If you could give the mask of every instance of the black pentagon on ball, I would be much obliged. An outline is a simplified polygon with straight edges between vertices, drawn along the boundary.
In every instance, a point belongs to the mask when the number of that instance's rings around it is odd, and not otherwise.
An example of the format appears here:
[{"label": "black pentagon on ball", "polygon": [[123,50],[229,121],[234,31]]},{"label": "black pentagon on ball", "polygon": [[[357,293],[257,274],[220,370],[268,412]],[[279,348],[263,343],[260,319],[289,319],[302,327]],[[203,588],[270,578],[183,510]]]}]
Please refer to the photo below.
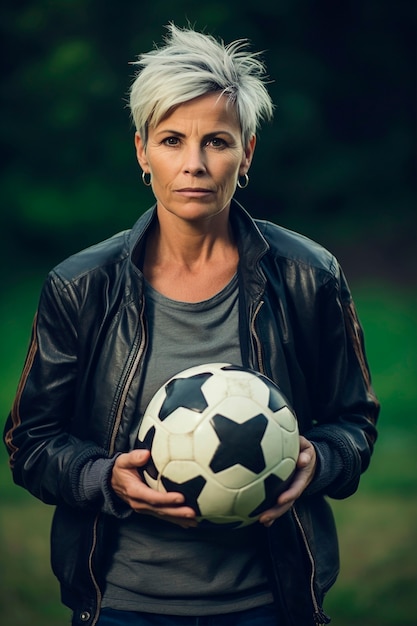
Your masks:
[{"label": "black pentagon on ball", "polygon": [[[153,425],[146,433],[145,437],[142,442],[139,438],[136,443],[136,449],[142,449],[151,450],[156,430]],[[148,473],[150,477],[156,480],[158,475],[158,471],[151,456],[145,466],[139,467],[139,473],[143,476],[144,472]]]},{"label": "black pentagon on ball", "polygon": [[166,397],[160,409],[158,416],[161,421],[163,421],[178,408],[183,407],[195,412],[202,413],[208,406],[206,399],[203,394],[201,388],[204,383],[213,375],[210,371],[206,373],[201,373],[185,378],[175,378],[169,381],[165,387]]},{"label": "black pentagon on ball", "polygon": [[288,487],[292,480],[294,472],[285,480],[281,480],[278,476],[271,474],[264,479],[264,483],[265,495],[264,499],[249,515],[250,518],[256,517],[266,510],[276,505],[279,495]]},{"label": "black pentagon on ball", "polygon": [[276,384],[267,377],[259,372],[253,370],[249,370],[241,366],[231,365],[227,365],[221,368],[221,369],[225,371],[241,371],[246,372],[250,371],[254,375],[263,381],[269,391],[268,407],[273,413],[281,409],[285,406],[288,406],[288,402]]},{"label": "black pentagon on ball", "polygon": [[161,476],[161,481],[166,491],[180,493],[184,495],[186,505],[191,507],[196,511],[197,515],[202,515],[198,505],[198,498],[207,481],[203,476],[199,475],[181,483],[179,483],[171,480],[165,476]]},{"label": "black pentagon on ball", "polygon": [[228,468],[238,464],[248,469],[257,474],[265,469],[265,459],[261,445],[262,439],[266,429],[268,421],[265,415],[259,414],[242,423],[238,423],[220,414],[215,414],[210,421],[219,439],[219,443],[210,462],[210,468],[215,474]]},{"label": "black pentagon on ball", "polygon": [[273,413],[278,411],[284,407],[287,406],[287,402],[284,397],[278,389],[267,379],[264,381],[267,385],[270,393],[268,403],[268,407]]}]

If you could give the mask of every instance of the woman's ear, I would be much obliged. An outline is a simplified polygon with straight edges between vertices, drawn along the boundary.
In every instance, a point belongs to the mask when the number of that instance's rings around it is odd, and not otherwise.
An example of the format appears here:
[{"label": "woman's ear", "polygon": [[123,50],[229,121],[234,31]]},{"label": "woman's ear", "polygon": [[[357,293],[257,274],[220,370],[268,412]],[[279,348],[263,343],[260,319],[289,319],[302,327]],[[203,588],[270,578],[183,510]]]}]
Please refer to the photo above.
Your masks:
[{"label": "woman's ear", "polygon": [[250,167],[252,160],[256,144],[256,135],[253,135],[250,139],[247,145],[244,150],[244,154],[239,172],[240,176],[244,176],[248,171]]},{"label": "woman's ear", "polygon": [[149,166],[148,161],[146,155],[146,151],[145,146],[139,133],[137,131],[135,134],[135,140],[136,154],[138,162],[140,166],[144,172],[149,173]]}]

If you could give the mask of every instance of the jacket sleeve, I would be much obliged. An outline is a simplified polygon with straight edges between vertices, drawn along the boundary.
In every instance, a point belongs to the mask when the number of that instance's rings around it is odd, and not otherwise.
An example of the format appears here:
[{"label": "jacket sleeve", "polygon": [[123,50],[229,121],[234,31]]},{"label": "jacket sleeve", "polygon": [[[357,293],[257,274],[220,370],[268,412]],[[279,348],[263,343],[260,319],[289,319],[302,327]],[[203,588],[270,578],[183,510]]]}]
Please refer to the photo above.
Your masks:
[{"label": "jacket sleeve", "polygon": [[[34,320],[30,344],[14,403],[4,429],[4,438],[10,457],[10,465],[15,483],[23,487],[45,503],[58,504],[62,502],[77,507],[92,507],[103,506],[105,495],[99,483],[95,490],[83,483],[90,472],[85,471],[94,461],[107,459],[107,452],[92,442],[73,435],[72,423],[74,415],[78,381],[78,313],[77,293],[62,282],[52,271],[43,288],[37,313]],[[99,463],[103,484],[108,480],[109,467]]]},{"label": "jacket sleeve", "polygon": [[377,435],[376,423],[379,412],[379,404],[372,388],[369,369],[365,353],[364,336],[349,289],[342,271],[338,267],[338,273],[335,279],[326,283],[320,295],[317,313],[319,320],[318,345],[316,365],[316,375],[314,379],[314,427],[304,434],[316,446],[318,461],[316,476],[308,490],[309,494],[319,491],[338,499],[347,497],[356,491],[361,475],[368,467]]}]

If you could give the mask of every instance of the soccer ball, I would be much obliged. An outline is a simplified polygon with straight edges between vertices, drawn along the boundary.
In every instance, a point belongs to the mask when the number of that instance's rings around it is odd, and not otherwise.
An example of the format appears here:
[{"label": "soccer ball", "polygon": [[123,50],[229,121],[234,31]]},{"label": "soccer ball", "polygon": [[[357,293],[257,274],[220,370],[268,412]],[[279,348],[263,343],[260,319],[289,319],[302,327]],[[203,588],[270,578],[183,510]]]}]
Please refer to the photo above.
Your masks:
[{"label": "soccer ball", "polygon": [[184,494],[186,504],[194,508],[201,525],[216,527],[241,527],[254,523],[262,512],[275,504],[278,496],[290,482],[294,472],[299,452],[299,437],[296,417],[278,387],[266,377],[257,372],[225,363],[215,363],[192,367],[174,376],[157,391],[148,406],[139,429],[137,447],[151,450],[150,460],[141,470],[142,477],[149,486],[161,492],[174,491]]}]

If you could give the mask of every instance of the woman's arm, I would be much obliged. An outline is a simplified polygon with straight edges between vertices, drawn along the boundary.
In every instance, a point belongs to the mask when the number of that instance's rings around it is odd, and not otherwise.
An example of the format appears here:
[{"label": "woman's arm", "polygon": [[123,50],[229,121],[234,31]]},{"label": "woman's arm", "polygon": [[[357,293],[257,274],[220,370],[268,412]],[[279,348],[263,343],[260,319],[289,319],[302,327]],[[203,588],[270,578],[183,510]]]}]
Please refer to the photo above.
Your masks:
[{"label": "woman's arm", "polygon": [[30,345],[12,409],[4,428],[4,438],[10,457],[10,464],[15,482],[46,503],[57,504],[62,501],[73,506],[95,505],[102,496],[99,490],[92,494],[92,502],[87,502],[81,479],[83,468],[92,460],[108,458],[106,451],[92,441],[83,441],[73,434],[71,425],[74,417],[78,370],[78,323],[75,297],[59,283],[59,279],[51,272],[43,288],[37,313],[34,320]]}]

